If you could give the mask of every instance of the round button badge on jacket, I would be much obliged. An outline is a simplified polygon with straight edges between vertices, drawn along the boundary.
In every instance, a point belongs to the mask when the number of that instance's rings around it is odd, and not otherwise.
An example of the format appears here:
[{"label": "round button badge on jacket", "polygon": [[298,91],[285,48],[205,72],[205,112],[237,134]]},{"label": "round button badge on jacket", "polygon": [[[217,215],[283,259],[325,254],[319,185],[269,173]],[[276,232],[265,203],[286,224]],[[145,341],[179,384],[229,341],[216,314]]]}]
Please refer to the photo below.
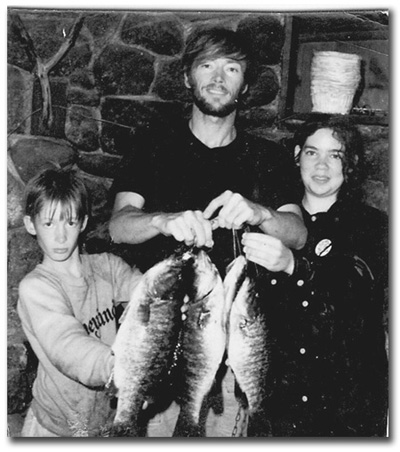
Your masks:
[{"label": "round button badge on jacket", "polygon": [[315,254],[320,257],[326,256],[332,249],[332,241],[329,239],[323,239],[316,245],[315,250]]}]

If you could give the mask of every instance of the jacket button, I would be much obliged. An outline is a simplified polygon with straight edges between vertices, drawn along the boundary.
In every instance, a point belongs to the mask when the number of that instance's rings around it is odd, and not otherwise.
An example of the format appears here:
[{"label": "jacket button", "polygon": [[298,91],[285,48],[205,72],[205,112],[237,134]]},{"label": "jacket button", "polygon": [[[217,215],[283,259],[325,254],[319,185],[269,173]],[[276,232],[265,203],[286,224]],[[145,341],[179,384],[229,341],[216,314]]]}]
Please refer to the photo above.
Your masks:
[{"label": "jacket button", "polygon": [[305,395],[302,396],[302,401],[305,402],[309,401],[308,400],[308,397]]},{"label": "jacket button", "polygon": [[306,353],[306,349],[304,348],[300,348],[299,352],[302,354],[305,354]]},{"label": "jacket button", "polygon": [[297,285],[300,287],[304,285],[304,280],[301,279],[297,281]]},{"label": "jacket button", "polygon": [[276,285],[277,284],[277,280],[275,279],[271,279],[270,283],[272,284],[270,285]]},{"label": "jacket button", "polygon": [[303,308],[304,307],[307,307],[309,304],[310,303],[306,300],[305,299],[302,303]]}]

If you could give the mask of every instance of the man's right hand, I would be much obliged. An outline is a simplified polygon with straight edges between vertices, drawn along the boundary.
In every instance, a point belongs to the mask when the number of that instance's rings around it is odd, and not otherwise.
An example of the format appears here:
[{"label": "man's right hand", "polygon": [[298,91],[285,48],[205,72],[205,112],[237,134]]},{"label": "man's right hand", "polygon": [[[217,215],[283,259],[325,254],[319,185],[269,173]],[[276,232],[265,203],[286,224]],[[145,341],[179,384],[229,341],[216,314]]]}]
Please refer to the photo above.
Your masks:
[{"label": "man's right hand", "polygon": [[204,246],[211,248],[214,244],[212,236],[212,225],[210,220],[204,218],[204,216],[202,212],[198,210],[194,211],[188,210],[187,211],[176,213],[162,213],[155,215],[152,220],[152,225],[162,234],[166,236],[173,236],[177,241],[182,242],[189,246],[194,245],[199,248]]}]

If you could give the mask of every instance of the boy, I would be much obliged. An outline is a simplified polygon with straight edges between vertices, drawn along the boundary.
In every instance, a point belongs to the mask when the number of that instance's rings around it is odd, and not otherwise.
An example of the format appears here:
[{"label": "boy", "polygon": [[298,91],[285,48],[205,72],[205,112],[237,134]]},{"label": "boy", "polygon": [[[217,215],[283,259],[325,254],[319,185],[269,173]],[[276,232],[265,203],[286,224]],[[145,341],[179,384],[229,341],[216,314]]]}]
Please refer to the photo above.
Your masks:
[{"label": "boy", "polygon": [[98,436],[112,422],[114,410],[104,389],[112,371],[114,360],[110,348],[117,333],[116,305],[129,298],[130,293],[141,277],[141,272],[114,255],[106,253],[91,255],[79,254],[78,241],[87,224],[89,212],[88,195],[84,184],[74,171],[59,169],[47,169],[33,178],[26,187],[26,207],[24,221],[27,231],[36,237],[43,252],[43,261],[20,282],[19,290],[18,311],[24,331],[39,361],[37,376],[33,386],[33,400],[27,414],[21,436],[30,437]]}]

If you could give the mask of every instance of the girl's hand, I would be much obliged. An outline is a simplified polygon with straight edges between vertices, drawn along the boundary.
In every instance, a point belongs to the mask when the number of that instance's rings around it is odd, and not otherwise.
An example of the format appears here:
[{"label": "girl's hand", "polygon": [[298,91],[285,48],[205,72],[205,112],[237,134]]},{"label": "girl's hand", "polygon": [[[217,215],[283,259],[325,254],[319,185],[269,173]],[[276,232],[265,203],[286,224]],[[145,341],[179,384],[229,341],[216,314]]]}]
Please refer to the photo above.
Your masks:
[{"label": "girl's hand", "polygon": [[247,259],[265,268],[270,271],[276,272],[280,272],[282,271],[288,274],[292,274],[294,270],[294,256],[290,249],[284,245],[280,240],[269,235],[258,233],[249,232],[243,234],[242,243],[244,247],[243,250]]}]

